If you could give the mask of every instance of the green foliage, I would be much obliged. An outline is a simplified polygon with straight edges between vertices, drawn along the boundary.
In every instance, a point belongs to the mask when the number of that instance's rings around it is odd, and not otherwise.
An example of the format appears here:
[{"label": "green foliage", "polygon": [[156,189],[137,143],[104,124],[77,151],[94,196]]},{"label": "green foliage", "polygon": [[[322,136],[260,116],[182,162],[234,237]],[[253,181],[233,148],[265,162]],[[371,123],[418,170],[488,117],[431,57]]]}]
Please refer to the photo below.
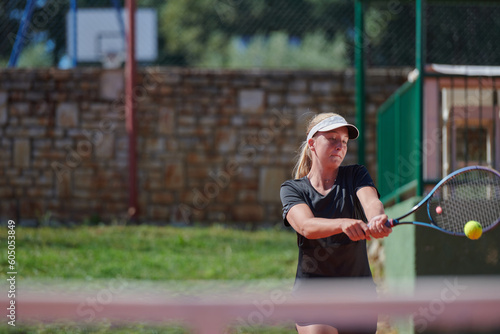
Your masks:
[{"label": "green foliage", "polygon": [[187,0],[183,1],[168,1],[161,10],[159,16],[159,31],[164,37],[166,45],[164,52],[176,54],[182,54],[192,63],[196,61],[205,51],[205,45],[202,41],[208,40],[212,34],[217,35],[218,31],[217,27],[218,23],[214,9],[213,0]]},{"label": "green foliage", "polygon": [[23,68],[39,68],[48,67],[52,66],[52,59],[49,53],[46,52],[45,43],[39,43],[37,44],[31,45],[25,48],[22,52],[19,58],[18,62],[17,67]]},{"label": "green foliage", "polygon": [[[250,66],[308,68],[342,68],[353,63],[354,23],[354,1],[344,0],[173,0],[169,1],[146,0],[138,2],[137,6],[153,8],[158,12],[159,31],[158,42],[160,54],[156,64],[182,66],[201,66],[246,67]],[[496,2],[474,2],[470,0],[457,4],[450,1],[429,1],[426,17],[427,63],[498,65],[500,61],[500,44],[495,42],[500,38],[498,18],[500,8]],[[402,66],[415,65],[415,2],[368,1],[366,5],[365,20],[365,47],[368,66]],[[56,65],[66,53],[65,19],[70,6],[68,1],[37,1],[24,41],[28,47],[36,43],[47,43],[51,47],[40,60],[34,54],[27,61],[29,67],[47,66],[48,57],[51,65]],[[0,58],[7,59],[11,53],[18,30],[21,17],[26,1],[2,1],[0,5]],[[78,8],[93,8],[112,7],[109,0],[78,0]],[[233,42],[239,38],[252,39],[251,47],[243,52]],[[285,35],[302,41],[298,51],[283,43]],[[323,43],[306,45],[311,36],[322,36]],[[336,52],[332,62],[329,55],[334,45]],[[256,59],[249,58],[257,52]],[[269,59],[269,55],[275,55],[275,59]]]},{"label": "green foliage", "polygon": [[226,48],[221,48],[221,38],[213,41],[216,46],[209,45],[208,48],[212,52],[206,52],[200,66],[211,67],[247,68],[251,67],[270,68],[297,68],[320,69],[341,69],[347,67],[348,63],[346,52],[345,39],[340,34],[332,41],[328,41],[324,34],[320,32],[306,34],[302,42],[298,45],[294,45],[290,43],[290,37],[284,32],[275,32],[270,34],[269,39],[262,35],[254,37],[246,47],[242,45],[241,39],[234,37]]},{"label": "green foliage", "polygon": [[[257,0],[251,2],[239,1],[189,0],[185,1],[171,1],[164,5],[160,14],[160,32],[165,38],[165,52],[182,54],[187,63],[192,66],[237,68],[242,67],[303,68],[345,68],[349,62],[346,44],[345,30],[349,24],[349,20],[334,21],[328,12],[336,11],[341,12],[349,9],[351,5],[345,1],[312,1],[300,0],[288,1],[280,0],[272,2]],[[240,41],[242,37],[252,40],[247,47],[242,49]],[[293,45],[289,42],[291,37],[300,42]]]},{"label": "green foliage", "polygon": [[[0,58],[8,59],[10,55],[12,49],[16,34],[19,25],[16,20],[10,17],[10,11],[17,9],[22,8],[22,1],[1,1],[0,4]],[[0,64],[4,67],[1,60],[0,60]]]}]

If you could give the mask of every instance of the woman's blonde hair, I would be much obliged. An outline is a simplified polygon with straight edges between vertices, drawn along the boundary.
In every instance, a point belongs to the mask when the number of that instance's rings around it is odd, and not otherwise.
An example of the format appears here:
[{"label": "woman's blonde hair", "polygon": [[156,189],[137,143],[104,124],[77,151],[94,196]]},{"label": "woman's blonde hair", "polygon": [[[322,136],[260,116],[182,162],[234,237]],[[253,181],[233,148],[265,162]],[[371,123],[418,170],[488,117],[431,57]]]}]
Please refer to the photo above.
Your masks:
[{"label": "woman's blonde hair", "polygon": [[[301,178],[307,175],[311,171],[312,163],[311,152],[306,139],[300,147],[297,162],[293,170],[293,178],[297,179]],[[323,120],[335,116],[339,115],[335,113],[321,113],[314,116],[309,122],[306,133],[306,137],[310,130],[316,125]]]}]

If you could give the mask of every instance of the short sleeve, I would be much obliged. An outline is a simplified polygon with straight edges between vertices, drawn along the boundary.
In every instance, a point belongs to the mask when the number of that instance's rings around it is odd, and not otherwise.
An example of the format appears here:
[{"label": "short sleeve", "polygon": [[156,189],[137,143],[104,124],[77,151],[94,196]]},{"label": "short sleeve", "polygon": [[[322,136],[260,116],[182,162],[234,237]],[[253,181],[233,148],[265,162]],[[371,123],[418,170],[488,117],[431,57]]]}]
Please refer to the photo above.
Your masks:
[{"label": "short sleeve", "polygon": [[283,221],[285,226],[290,226],[286,218],[287,215],[291,208],[297,204],[306,203],[303,193],[295,186],[292,183],[292,181],[286,181],[281,185],[280,192],[280,196],[283,207]]},{"label": "short sleeve", "polygon": [[354,182],[354,190],[356,194],[359,189],[360,189],[367,186],[375,188],[377,192],[378,197],[380,198],[380,195],[368,171],[365,166],[361,165],[356,165],[354,172],[353,178]]}]

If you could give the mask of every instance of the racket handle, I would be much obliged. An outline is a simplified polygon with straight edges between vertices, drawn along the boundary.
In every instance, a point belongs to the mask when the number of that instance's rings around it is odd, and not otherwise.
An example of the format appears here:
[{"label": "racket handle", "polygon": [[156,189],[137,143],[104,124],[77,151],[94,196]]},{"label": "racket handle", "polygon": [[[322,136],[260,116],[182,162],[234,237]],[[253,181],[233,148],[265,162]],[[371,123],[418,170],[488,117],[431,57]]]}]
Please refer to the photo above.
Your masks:
[{"label": "racket handle", "polygon": [[[399,223],[398,220],[394,219],[388,219],[385,223],[384,225],[391,228],[398,224]],[[370,224],[369,225],[370,227]]]}]

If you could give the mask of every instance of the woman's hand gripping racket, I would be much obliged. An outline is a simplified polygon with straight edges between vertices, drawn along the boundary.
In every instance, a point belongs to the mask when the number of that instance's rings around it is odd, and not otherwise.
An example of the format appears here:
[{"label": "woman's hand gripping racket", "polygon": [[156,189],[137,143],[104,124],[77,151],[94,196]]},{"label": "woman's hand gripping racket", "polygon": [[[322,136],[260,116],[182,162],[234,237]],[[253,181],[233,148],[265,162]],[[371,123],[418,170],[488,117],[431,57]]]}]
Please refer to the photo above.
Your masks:
[{"label": "woman's hand gripping racket", "polygon": [[[392,227],[405,224],[410,224],[435,228],[442,232],[457,236],[465,236],[464,227],[470,221],[476,221],[481,224],[483,232],[487,232],[496,226],[500,221],[500,173],[487,167],[473,166],[463,168],[450,174],[440,181],[426,197],[406,214],[396,219],[387,220],[386,225]],[[426,207],[431,223],[401,220],[419,209]]]}]

